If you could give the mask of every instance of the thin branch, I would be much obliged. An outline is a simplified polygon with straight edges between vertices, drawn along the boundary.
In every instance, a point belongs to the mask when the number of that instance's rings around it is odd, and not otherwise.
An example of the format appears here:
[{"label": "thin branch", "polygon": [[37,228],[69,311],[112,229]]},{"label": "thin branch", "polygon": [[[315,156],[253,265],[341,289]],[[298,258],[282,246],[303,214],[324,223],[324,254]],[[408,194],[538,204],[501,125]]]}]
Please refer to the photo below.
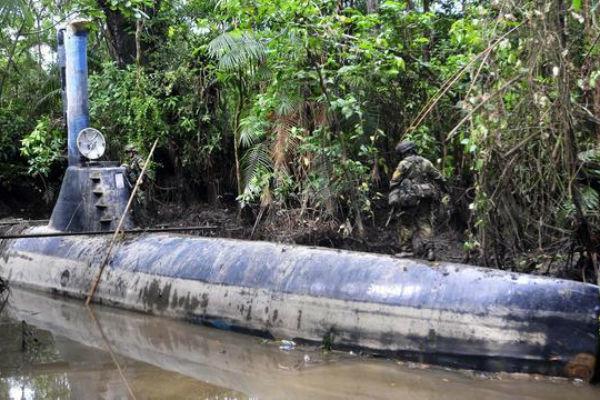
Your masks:
[{"label": "thin branch", "polygon": [[473,63],[474,63],[479,59],[485,56],[489,53],[505,38],[510,34],[522,26],[527,21],[523,21],[518,25],[511,29],[499,38],[493,43],[477,55],[466,65],[457,72],[454,76],[449,78],[433,97],[425,105],[411,124],[407,130],[407,133],[415,130],[435,107],[439,101],[453,85],[457,82]]},{"label": "thin branch", "polygon": [[467,121],[471,118],[473,114],[477,111],[485,104],[490,100],[505,90],[516,81],[521,77],[518,76],[505,83],[502,87],[485,99],[480,102],[451,130],[447,136],[446,141],[447,142],[454,138],[460,127]]}]

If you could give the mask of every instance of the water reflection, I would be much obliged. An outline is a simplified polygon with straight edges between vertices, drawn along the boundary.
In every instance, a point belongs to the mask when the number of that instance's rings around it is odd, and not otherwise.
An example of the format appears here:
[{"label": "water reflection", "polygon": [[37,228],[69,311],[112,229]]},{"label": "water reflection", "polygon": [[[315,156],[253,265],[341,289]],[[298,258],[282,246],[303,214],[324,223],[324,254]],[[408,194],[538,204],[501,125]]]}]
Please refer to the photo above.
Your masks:
[{"label": "water reflection", "polygon": [[0,325],[0,399],[130,399],[129,386],[137,399],[436,399],[512,399],[516,398],[543,399],[600,399],[600,388],[565,381],[497,375],[490,379],[447,370],[411,368],[391,361],[366,359],[343,353],[323,354],[317,349],[301,347],[291,351],[281,351],[277,343],[266,342],[257,338],[109,308],[94,307],[95,320],[81,303],[13,289],[10,305]]}]

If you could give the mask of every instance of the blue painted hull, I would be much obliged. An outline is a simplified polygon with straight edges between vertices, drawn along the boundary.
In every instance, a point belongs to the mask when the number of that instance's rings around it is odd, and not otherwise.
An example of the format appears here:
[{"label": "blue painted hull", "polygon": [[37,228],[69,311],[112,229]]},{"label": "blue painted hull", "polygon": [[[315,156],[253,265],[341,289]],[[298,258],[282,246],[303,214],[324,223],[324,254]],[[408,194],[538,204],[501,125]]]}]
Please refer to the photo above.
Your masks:
[{"label": "blue painted hull", "polygon": [[[590,379],[595,368],[599,339],[600,294],[597,286],[574,282],[447,263],[428,263],[380,255],[268,243],[157,234],[124,240],[114,251],[95,300],[125,308],[206,323],[222,328],[248,331],[276,337],[331,342],[335,348],[358,347],[421,361],[474,369],[530,372]],[[16,284],[77,297],[85,296],[107,247],[107,240],[100,238],[54,238],[20,239],[4,243],[0,275]]]}]

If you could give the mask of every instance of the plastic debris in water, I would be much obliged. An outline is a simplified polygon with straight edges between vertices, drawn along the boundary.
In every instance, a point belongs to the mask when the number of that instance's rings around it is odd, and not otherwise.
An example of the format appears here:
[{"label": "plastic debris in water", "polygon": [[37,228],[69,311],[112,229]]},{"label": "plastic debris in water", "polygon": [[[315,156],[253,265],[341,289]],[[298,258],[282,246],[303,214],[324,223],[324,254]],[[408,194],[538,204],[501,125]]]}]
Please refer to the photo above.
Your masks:
[{"label": "plastic debris in water", "polygon": [[282,339],[281,344],[279,347],[280,350],[289,351],[293,350],[295,348],[296,344],[294,341],[288,340],[283,340]]}]

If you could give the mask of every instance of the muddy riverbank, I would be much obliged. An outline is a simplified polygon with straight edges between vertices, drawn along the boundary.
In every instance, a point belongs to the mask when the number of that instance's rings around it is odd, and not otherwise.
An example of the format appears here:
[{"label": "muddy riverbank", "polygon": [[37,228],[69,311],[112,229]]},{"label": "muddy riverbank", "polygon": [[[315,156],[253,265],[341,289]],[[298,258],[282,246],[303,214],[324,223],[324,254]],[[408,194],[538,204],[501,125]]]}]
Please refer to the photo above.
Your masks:
[{"label": "muddy riverbank", "polygon": [[280,350],[281,343],[150,316],[95,306],[91,314],[80,302],[51,297],[21,290],[12,290],[11,297],[0,322],[0,351],[3,356],[0,361],[0,398],[38,398],[117,399],[131,397],[130,390],[136,398],[213,399],[395,399],[400,398],[423,399],[579,399],[597,399],[600,395],[600,388],[578,382],[532,375],[490,374],[447,370],[424,365],[369,358],[349,353],[325,352],[315,347],[297,347],[290,351]]}]

